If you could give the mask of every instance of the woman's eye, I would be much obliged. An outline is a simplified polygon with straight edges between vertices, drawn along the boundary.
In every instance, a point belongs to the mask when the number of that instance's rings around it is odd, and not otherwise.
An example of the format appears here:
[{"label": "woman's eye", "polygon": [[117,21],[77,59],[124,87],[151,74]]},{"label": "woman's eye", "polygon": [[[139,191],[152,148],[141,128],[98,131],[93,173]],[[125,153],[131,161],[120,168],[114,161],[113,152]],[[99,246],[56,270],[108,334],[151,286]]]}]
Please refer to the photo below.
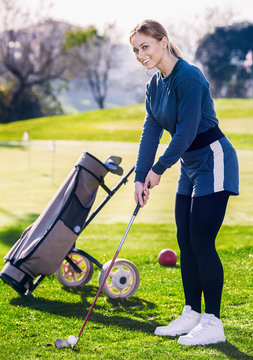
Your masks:
[{"label": "woman's eye", "polygon": [[141,48],[144,50],[145,50],[149,47],[146,45],[145,45]]}]

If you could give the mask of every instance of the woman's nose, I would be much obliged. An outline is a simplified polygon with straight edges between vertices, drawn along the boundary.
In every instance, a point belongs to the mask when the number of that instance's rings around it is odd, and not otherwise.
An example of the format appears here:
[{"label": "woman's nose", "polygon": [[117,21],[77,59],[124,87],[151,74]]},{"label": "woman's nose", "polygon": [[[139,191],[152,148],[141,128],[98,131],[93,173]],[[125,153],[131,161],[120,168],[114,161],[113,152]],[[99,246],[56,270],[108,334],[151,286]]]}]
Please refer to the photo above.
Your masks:
[{"label": "woman's nose", "polygon": [[141,60],[143,56],[143,53],[140,49],[137,56],[139,60]]}]

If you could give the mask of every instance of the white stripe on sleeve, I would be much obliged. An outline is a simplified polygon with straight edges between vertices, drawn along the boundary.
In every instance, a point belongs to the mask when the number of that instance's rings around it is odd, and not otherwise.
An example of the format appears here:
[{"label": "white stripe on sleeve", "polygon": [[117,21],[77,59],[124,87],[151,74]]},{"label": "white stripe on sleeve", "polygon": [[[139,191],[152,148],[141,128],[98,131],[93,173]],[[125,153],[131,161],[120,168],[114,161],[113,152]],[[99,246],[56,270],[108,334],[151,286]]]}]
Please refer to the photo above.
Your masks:
[{"label": "white stripe on sleeve", "polygon": [[224,155],[222,147],[219,141],[218,140],[210,144],[210,146],[213,152],[214,160],[214,167],[213,171],[214,179],[214,192],[224,191]]}]

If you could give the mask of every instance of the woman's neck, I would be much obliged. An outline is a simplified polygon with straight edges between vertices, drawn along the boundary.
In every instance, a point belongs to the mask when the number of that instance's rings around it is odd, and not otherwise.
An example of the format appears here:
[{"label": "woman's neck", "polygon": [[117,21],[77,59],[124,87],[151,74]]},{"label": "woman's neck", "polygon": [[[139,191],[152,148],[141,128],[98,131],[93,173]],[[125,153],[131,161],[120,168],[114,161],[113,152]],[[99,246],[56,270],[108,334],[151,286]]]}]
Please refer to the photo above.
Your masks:
[{"label": "woman's neck", "polygon": [[158,70],[160,70],[162,74],[163,77],[165,78],[169,76],[179,59],[173,55],[169,53],[168,52],[168,56],[165,57],[163,62],[159,65]]}]

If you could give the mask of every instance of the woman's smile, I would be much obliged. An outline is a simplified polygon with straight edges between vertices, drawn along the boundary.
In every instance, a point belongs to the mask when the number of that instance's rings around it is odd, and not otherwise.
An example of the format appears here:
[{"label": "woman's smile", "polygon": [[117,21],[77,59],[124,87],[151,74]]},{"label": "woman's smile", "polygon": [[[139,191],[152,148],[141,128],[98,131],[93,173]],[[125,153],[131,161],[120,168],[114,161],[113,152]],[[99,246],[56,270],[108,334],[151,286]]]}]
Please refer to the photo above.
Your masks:
[{"label": "woman's smile", "polygon": [[148,65],[146,64],[149,63],[151,59],[149,58],[148,58],[142,61],[143,66],[144,65]]}]

